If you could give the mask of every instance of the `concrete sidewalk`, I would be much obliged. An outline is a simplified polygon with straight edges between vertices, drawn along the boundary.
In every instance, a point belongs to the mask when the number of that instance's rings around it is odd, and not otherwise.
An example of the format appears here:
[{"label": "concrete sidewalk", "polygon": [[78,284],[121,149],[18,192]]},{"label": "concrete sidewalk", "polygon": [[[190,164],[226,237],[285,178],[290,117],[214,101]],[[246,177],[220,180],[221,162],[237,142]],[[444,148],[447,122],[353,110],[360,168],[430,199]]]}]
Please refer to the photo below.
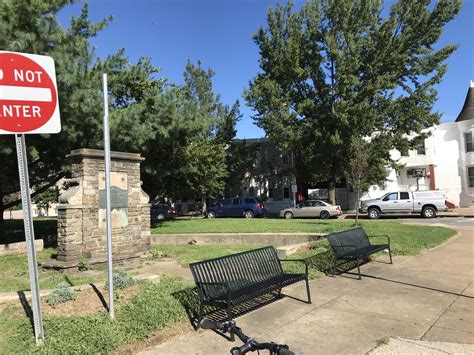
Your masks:
[{"label": "concrete sidewalk", "polygon": [[[394,337],[435,342],[461,343],[463,345],[447,346],[442,349],[456,349],[456,353],[474,353],[474,235],[471,228],[464,228],[458,237],[453,238],[446,243],[416,257],[395,257],[393,265],[383,263],[389,257],[383,256],[377,261],[362,266],[363,278],[360,282],[353,275],[343,274],[334,278],[327,277],[311,282],[313,304],[309,305],[287,297],[236,319],[238,325],[249,335],[260,341],[270,341],[289,344],[291,350],[298,354],[365,354],[375,349],[378,345],[387,346],[397,341],[387,339]],[[241,345],[239,341],[231,343],[209,330],[201,330],[197,332],[192,331],[150,348],[140,354],[227,354],[231,347]],[[304,283],[283,289],[285,294],[305,299],[305,288]],[[415,344],[410,349],[410,341],[405,341],[405,348],[389,348],[385,353],[415,352]]]}]

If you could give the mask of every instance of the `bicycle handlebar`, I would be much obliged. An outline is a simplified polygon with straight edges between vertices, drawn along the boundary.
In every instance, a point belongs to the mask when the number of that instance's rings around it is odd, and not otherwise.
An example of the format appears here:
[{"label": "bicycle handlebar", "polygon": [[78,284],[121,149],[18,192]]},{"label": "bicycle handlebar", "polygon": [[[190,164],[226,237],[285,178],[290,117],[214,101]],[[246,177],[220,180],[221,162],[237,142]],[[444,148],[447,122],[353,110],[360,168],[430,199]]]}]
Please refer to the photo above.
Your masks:
[{"label": "bicycle handlebar", "polygon": [[225,323],[223,323],[216,321],[203,317],[199,324],[201,328],[205,329],[218,330],[224,333],[228,332],[236,335],[244,344],[241,346],[232,348],[230,351],[232,355],[244,355],[250,351],[261,350],[269,350],[271,354],[282,355],[296,355],[291,351],[289,350],[288,346],[284,344],[268,343],[260,343],[244,334],[241,329],[234,324],[236,323],[232,321]]}]

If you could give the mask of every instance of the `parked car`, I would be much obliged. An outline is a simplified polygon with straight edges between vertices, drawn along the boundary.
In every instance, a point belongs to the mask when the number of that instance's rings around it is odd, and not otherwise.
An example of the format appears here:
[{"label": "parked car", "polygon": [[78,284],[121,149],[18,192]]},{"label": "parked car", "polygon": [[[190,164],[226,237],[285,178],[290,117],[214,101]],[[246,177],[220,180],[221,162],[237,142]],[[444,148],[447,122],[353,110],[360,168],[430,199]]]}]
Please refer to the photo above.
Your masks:
[{"label": "parked car", "polygon": [[360,205],[359,212],[363,213],[367,213],[369,218],[374,219],[378,218],[383,214],[420,214],[426,218],[431,218],[436,217],[438,211],[448,211],[448,208],[445,194],[441,191],[437,190],[430,190],[428,191],[404,192],[391,192],[384,195],[377,199],[374,199],[361,201]]},{"label": "parked car", "polygon": [[150,212],[150,216],[152,221],[173,219],[175,215],[175,213],[174,208],[169,206],[165,204],[152,204]]},{"label": "parked car", "polygon": [[339,205],[332,205],[326,202],[319,200],[308,200],[301,202],[294,207],[284,209],[280,211],[280,216],[289,219],[303,217],[309,217],[325,219],[332,217],[341,215],[342,213],[341,209]]},{"label": "parked car", "polygon": [[216,203],[210,205],[207,209],[207,218],[224,217],[240,217],[251,218],[265,215],[265,211],[262,203],[255,198],[233,198],[221,200]]}]

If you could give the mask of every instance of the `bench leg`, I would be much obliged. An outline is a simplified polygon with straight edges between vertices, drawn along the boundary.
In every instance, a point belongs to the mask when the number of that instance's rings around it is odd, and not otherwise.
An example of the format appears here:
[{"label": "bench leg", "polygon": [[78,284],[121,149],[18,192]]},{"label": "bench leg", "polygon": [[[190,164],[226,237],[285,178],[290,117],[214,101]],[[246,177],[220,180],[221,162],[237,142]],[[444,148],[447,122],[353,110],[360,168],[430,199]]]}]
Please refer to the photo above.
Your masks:
[{"label": "bench leg", "polygon": [[282,288],[279,288],[278,293],[277,299],[278,297],[278,300],[281,296],[281,292]]},{"label": "bench leg", "polygon": [[[231,322],[233,321],[232,308],[230,301],[229,303],[228,301],[227,308],[228,321]],[[230,341],[235,341],[235,335],[232,333],[230,333]]]},{"label": "bench leg", "polygon": [[390,264],[393,264],[391,250],[389,246],[389,249],[387,250],[389,250]]},{"label": "bench leg", "polygon": [[204,305],[202,302],[200,305],[198,318],[197,323],[196,331],[197,330],[201,327],[200,326],[201,321],[203,318],[204,309]]},{"label": "bench leg", "polygon": [[305,278],[307,292],[308,302],[306,303],[310,304],[312,303],[310,291],[309,286],[309,281],[307,276],[306,279]]},{"label": "bench leg", "polygon": [[336,262],[334,258],[332,265],[331,274],[332,272],[332,277],[335,277],[336,267]]},{"label": "bench leg", "polygon": [[358,258],[356,259],[357,263],[358,275],[358,279],[361,280],[360,264],[360,260]]}]

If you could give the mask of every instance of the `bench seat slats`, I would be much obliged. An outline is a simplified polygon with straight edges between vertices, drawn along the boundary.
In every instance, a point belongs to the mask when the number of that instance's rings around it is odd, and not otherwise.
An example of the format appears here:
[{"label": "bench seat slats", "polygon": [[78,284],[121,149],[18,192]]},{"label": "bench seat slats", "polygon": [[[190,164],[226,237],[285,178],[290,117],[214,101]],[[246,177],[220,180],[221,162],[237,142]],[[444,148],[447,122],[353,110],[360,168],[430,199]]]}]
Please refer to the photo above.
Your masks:
[{"label": "bench seat slats", "polygon": [[202,305],[214,305],[222,308],[226,307],[231,319],[231,306],[274,291],[278,291],[284,287],[300,281],[306,281],[308,297],[308,302],[311,303],[308,281],[307,266],[306,273],[296,274],[288,274],[283,272],[282,266],[274,247],[270,246],[221,257],[192,263],[190,268],[197,287],[201,303],[200,318],[202,317]]},{"label": "bench seat slats", "polygon": [[392,263],[392,259],[390,245],[390,239],[387,235],[388,244],[371,244],[368,236],[362,227],[355,228],[330,234],[326,236],[334,256],[333,269],[333,276],[337,266],[335,262],[339,259],[346,260],[355,260],[357,264],[359,279],[361,279],[360,267],[359,265],[362,260],[373,254],[384,250],[388,250],[390,258],[390,263]]}]

